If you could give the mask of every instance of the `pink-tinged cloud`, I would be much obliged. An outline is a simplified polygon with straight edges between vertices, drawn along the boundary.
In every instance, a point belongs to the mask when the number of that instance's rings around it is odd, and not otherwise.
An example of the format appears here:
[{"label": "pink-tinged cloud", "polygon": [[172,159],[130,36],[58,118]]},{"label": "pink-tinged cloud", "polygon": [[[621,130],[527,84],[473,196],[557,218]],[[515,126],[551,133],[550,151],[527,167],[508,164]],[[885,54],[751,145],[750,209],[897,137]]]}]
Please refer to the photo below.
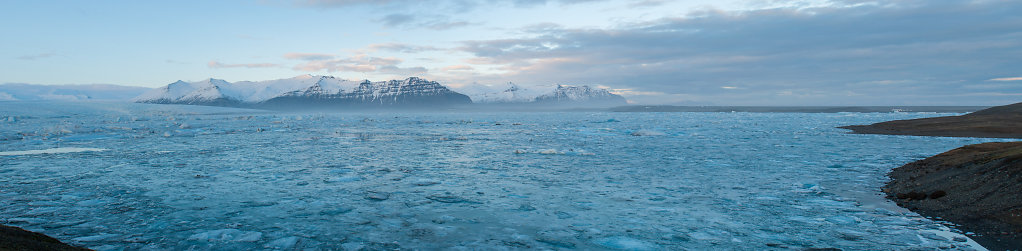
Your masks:
[{"label": "pink-tinged cloud", "polygon": [[1022,77],[1009,77],[1005,78],[999,78],[989,79],[992,81],[1022,81]]},{"label": "pink-tinged cloud", "polygon": [[373,52],[382,50],[387,51],[391,51],[407,53],[415,53],[429,51],[437,51],[443,49],[431,46],[419,46],[397,43],[379,43],[377,44],[372,44],[367,47],[365,51]]},{"label": "pink-tinged cloud", "polygon": [[414,67],[406,68],[396,66],[404,61],[394,57],[371,57],[364,54],[360,54],[348,58],[324,60],[314,60],[297,65],[293,69],[298,71],[315,72],[319,71],[336,72],[351,72],[374,73],[397,74],[416,74],[423,73],[428,70],[423,67]]},{"label": "pink-tinged cloud", "polygon": [[319,60],[326,60],[335,58],[336,56],[331,54],[319,53],[288,53],[284,55],[284,59],[306,60],[306,61]]},{"label": "pink-tinged cloud", "polygon": [[469,71],[474,70],[474,68],[470,66],[466,65],[450,65],[452,66],[447,66],[440,69],[443,71]]},{"label": "pink-tinged cloud", "polygon": [[209,68],[264,68],[277,67],[280,65],[275,64],[265,63],[243,64],[224,64],[214,60],[207,63]]}]

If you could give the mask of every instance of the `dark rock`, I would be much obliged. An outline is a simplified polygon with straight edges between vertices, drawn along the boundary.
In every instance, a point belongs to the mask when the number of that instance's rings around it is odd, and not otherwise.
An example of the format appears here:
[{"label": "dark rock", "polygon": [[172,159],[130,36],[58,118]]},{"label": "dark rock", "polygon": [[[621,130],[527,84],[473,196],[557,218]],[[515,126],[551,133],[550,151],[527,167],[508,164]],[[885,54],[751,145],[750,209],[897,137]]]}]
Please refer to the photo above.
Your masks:
[{"label": "dark rock", "polygon": [[[994,142],[965,146],[893,169],[889,175],[892,179],[882,190],[899,205],[928,217],[937,217],[959,225],[960,230],[977,233],[973,239],[991,250],[1000,250],[1016,248],[1022,246],[1022,234],[1016,231],[1022,228],[1022,188],[1022,148],[1022,142]],[[919,191],[933,191],[928,193]]]},{"label": "dark rock", "polygon": [[76,250],[91,250],[72,246],[63,243],[56,239],[43,234],[28,231],[17,227],[2,225],[0,225],[0,250]]}]

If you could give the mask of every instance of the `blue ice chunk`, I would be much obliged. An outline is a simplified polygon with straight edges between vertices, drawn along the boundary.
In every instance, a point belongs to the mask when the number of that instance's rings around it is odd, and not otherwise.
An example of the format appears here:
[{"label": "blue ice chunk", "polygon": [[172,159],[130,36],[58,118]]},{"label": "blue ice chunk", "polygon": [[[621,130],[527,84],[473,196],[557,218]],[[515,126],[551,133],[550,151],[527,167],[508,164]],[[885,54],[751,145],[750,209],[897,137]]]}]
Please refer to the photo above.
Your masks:
[{"label": "blue ice chunk", "polygon": [[656,244],[641,240],[629,237],[623,236],[610,236],[612,237],[607,237],[595,239],[593,243],[606,248],[616,250],[640,251],[653,250],[660,250],[661,248]]},{"label": "blue ice chunk", "polygon": [[300,239],[297,237],[292,236],[288,237],[281,238],[271,241],[264,246],[270,248],[286,250],[292,250]]}]

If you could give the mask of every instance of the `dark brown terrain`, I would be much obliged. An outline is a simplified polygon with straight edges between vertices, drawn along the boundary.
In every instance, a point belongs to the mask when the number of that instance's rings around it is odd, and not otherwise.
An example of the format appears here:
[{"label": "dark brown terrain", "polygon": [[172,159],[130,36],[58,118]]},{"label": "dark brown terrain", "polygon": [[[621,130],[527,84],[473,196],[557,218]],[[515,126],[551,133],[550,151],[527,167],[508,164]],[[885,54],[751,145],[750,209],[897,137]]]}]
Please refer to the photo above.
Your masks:
[{"label": "dark brown terrain", "polygon": [[56,239],[42,234],[29,231],[16,227],[0,225],[0,251],[43,250],[56,250],[79,251],[91,250],[72,246],[63,243]]},{"label": "dark brown terrain", "polygon": [[884,191],[888,197],[904,207],[928,217],[938,217],[959,225],[959,229],[979,234],[971,237],[983,246],[993,250],[1022,250],[1022,142],[994,142],[966,146],[896,168],[889,175],[892,180],[885,186]]},{"label": "dark brown terrain", "polygon": [[1022,138],[1022,103],[993,107],[964,115],[906,120],[900,120],[877,123],[870,125],[862,125],[844,126],[838,128],[851,129],[853,133],[868,134],[906,135],[929,136],[960,137],[1007,138]]}]

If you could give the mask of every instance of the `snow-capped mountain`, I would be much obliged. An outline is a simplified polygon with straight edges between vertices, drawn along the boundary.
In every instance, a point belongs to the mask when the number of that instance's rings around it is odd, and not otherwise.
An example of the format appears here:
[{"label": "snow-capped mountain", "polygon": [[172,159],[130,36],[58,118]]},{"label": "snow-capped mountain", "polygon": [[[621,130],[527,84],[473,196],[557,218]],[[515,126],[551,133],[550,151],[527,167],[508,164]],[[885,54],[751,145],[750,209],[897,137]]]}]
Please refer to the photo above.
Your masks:
[{"label": "snow-capped mountain", "polygon": [[137,96],[142,93],[151,90],[150,88],[129,86],[124,86],[104,84],[59,85],[48,85],[13,83],[0,84],[0,101],[27,101],[50,100],[73,101],[95,100],[116,101],[125,101]]},{"label": "snow-capped mountain", "polygon": [[363,81],[359,82],[335,78],[330,76],[318,76],[305,75],[292,78],[256,82],[244,81],[233,83],[218,79],[211,79],[195,82],[178,81],[138,96],[132,101],[142,103],[181,104],[281,108],[292,106],[317,105],[356,106],[363,105],[377,105],[375,106],[426,104],[466,104],[472,101],[466,96],[452,91],[436,82],[413,77],[403,80],[394,80],[378,82]]},{"label": "snow-capped mountain", "polygon": [[509,82],[505,87],[475,84],[465,86],[455,89],[460,92],[465,93],[476,103],[489,104],[526,104],[549,105],[554,104],[588,106],[614,106],[626,104],[626,100],[621,96],[611,93],[605,89],[590,87],[586,85],[579,86],[565,85],[554,85],[523,87]]},{"label": "snow-capped mountain", "polygon": [[308,107],[348,108],[353,107],[382,107],[399,106],[423,108],[476,103],[483,104],[521,106],[536,108],[597,107],[608,107],[626,104],[625,99],[604,89],[586,86],[552,85],[523,87],[512,83],[499,87],[475,84],[461,87],[454,91],[436,82],[414,77],[405,79],[373,82],[366,80],[359,82],[324,76],[301,75],[293,78],[263,81],[242,81],[233,83],[218,79],[209,79],[193,82],[178,81],[142,94],[131,101],[142,103],[206,105],[280,109],[302,109]]},{"label": "snow-capped mountain", "polygon": [[315,84],[306,88],[289,92],[262,102],[260,106],[275,108],[282,108],[299,107],[311,104],[342,107],[359,106],[411,106],[422,107],[464,104],[470,104],[471,100],[468,96],[455,92],[436,82],[415,77],[411,77],[403,80],[395,80],[376,82],[364,81],[352,86],[346,86],[340,89],[319,84]]}]

